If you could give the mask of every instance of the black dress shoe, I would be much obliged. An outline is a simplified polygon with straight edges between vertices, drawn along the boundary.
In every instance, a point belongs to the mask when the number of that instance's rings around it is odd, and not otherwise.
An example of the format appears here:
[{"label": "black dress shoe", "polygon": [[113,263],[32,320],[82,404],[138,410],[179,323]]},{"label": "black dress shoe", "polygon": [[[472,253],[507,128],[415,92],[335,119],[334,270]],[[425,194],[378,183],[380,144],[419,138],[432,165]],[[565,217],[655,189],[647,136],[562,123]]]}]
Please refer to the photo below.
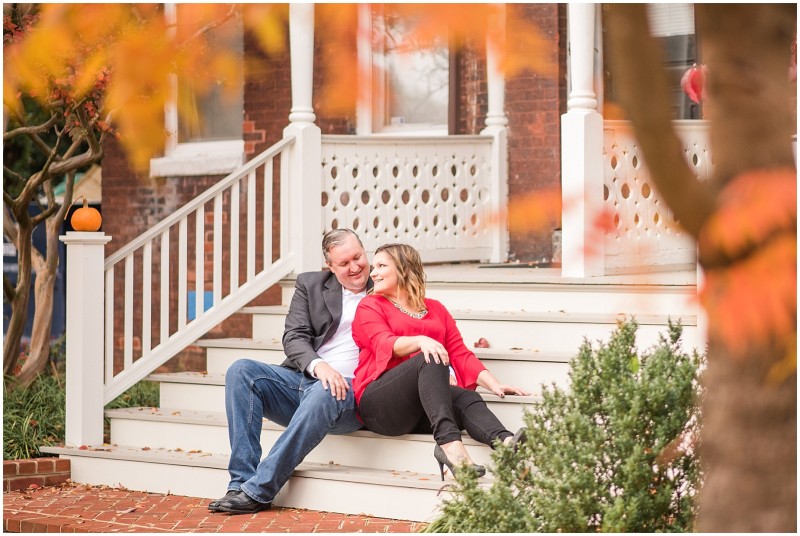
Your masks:
[{"label": "black dress shoe", "polygon": [[218,508],[219,503],[233,495],[240,492],[237,490],[228,490],[225,496],[219,499],[213,501],[208,504],[208,509],[213,511],[217,511],[217,506]]},{"label": "black dress shoe", "polygon": [[233,514],[248,514],[270,509],[273,503],[264,503],[256,501],[247,496],[244,492],[240,491],[220,500],[216,507],[216,511],[221,512],[225,512]]}]

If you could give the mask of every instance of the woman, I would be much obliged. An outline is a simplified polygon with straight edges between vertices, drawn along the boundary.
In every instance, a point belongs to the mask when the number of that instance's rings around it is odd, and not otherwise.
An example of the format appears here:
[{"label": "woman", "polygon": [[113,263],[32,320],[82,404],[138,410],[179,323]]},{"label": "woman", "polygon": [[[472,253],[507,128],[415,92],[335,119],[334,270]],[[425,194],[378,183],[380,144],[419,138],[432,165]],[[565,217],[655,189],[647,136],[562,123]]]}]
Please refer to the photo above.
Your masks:
[{"label": "woman", "polygon": [[[353,337],[360,350],[353,387],[361,419],[369,430],[384,435],[395,436],[410,433],[432,433],[436,442],[434,453],[444,481],[444,464],[454,473],[457,466],[469,465],[482,477],[486,468],[473,463],[461,440],[461,430],[466,430],[470,437],[494,448],[497,441],[513,447],[523,438],[524,428],[514,435],[504,427],[474,390],[478,385],[503,398],[506,394],[527,395],[522,389],[500,383],[466,346],[452,316],[440,302],[425,298],[425,276],[418,252],[406,244],[389,244],[376,249],[370,276],[374,283],[373,293],[360,301],[353,323]],[[456,385],[451,385],[450,370],[454,372]]]}]

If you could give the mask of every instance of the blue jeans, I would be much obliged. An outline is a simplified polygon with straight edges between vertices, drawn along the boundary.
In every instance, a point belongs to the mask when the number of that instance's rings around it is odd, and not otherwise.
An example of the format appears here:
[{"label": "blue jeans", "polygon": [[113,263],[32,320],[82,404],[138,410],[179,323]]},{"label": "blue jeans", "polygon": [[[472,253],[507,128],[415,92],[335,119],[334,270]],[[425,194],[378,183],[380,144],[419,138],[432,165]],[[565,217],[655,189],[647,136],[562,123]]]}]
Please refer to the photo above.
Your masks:
[{"label": "blue jeans", "polygon": [[[362,425],[357,416],[352,388],[348,390],[345,400],[339,401],[323,388],[321,382],[289,368],[243,359],[235,362],[227,371],[225,387],[226,407],[231,454],[228,468],[231,478],[227,490],[241,490],[252,499],[264,503],[271,502],[309,452],[315,448],[328,433],[346,434],[359,429]],[[263,417],[286,428],[263,461],[260,440]]]}]

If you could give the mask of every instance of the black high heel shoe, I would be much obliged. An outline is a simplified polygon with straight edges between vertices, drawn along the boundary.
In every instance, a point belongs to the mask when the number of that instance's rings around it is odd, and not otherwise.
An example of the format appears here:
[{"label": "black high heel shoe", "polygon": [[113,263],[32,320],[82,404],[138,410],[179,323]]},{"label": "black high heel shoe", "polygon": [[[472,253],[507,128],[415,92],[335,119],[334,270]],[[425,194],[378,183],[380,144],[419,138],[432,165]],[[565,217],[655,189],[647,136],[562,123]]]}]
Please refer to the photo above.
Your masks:
[{"label": "black high heel shoe", "polygon": [[[452,474],[455,475],[456,466],[450,461],[441,446],[437,444],[434,450],[434,456],[439,464],[442,482],[444,479],[444,466],[446,465]],[[485,475],[486,471],[484,466],[475,464],[467,464],[458,467],[471,467],[477,474],[479,478]]]}]

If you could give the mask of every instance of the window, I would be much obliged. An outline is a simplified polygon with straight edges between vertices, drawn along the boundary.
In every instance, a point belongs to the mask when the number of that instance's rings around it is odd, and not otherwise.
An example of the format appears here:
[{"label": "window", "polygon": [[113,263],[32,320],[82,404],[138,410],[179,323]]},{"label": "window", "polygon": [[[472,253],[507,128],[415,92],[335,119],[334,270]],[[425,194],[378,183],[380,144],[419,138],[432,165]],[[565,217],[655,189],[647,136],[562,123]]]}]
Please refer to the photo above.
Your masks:
[{"label": "window", "polygon": [[[652,34],[662,42],[670,92],[672,96],[672,119],[702,119],[701,105],[691,101],[681,88],[681,79],[684,73],[696,63],[700,63],[695,29],[693,4],[647,4],[648,20]],[[616,100],[612,73],[607,65],[604,70],[605,100]]]},{"label": "window", "polygon": [[449,46],[444,37],[423,46],[415,42],[411,30],[415,21],[407,15],[401,16],[389,5],[365,7],[360,11],[361,24],[368,24],[373,39],[370,47],[360,47],[360,60],[370,66],[372,94],[365,104],[359,106],[359,134],[375,133],[447,134],[451,77]]},{"label": "window", "polygon": [[[198,175],[225,174],[239,167],[244,161],[244,143],[242,137],[243,97],[243,81],[241,76],[236,80],[222,79],[207,94],[199,95],[193,84],[180,84],[173,78],[172,83],[174,95],[181,95],[181,102],[190,103],[179,117],[175,102],[167,106],[165,121],[166,127],[170,133],[164,157],[151,160],[150,176]],[[208,33],[209,47],[229,47],[243,62],[243,32],[241,18],[234,17]],[[188,4],[165,4],[165,13],[168,23],[196,25],[192,18],[193,11]],[[233,85],[234,91],[227,91],[225,87]]]}]

